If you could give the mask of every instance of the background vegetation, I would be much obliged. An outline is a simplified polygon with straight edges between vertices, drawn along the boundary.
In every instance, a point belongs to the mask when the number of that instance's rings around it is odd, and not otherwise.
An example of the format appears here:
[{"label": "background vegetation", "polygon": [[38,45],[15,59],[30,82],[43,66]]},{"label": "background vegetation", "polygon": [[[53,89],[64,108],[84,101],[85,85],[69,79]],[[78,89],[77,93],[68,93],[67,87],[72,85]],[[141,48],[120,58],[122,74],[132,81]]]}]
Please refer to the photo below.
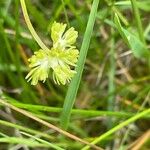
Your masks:
[{"label": "background vegetation", "polygon": [[[150,132],[149,128],[150,124],[150,111],[149,107],[150,103],[150,55],[149,51],[150,45],[150,0],[135,0],[127,1],[101,0],[98,6],[98,10],[93,31],[91,26],[88,27],[92,30],[92,35],[84,69],[80,85],[72,112],[68,129],[64,127],[71,135],[58,129],[63,126],[62,120],[60,127],[61,113],[62,115],[64,101],[69,84],[65,86],[59,86],[54,83],[51,75],[45,84],[40,83],[36,86],[32,86],[24,79],[29,70],[27,60],[39,47],[31,35],[24,20],[19,0],[1,0],[0,3],[0,150],[22,150],[27,150],[32,149],[36,150],[45,149],[66,149],[70,150],[89,149],[83,142],[91,142],[104,149],[122,150],[133,149],[149,150],[150,146]],[[80,51],[82,43],[86,45],[88,41],[82,42],[84,38],[91,39],[85,33],[87,22],[94,21],[94,16],[89,20],[92,4],[93,0],[53,0],[49,1],[43,0],[26,0],[27,9],[32,23],[38,34],[46,45],[51,46],[50,31],[51,24],[55,21],[66,23],[70,26],[72,26],[78,31],[79,35],[77,42],[77,46]]]}]

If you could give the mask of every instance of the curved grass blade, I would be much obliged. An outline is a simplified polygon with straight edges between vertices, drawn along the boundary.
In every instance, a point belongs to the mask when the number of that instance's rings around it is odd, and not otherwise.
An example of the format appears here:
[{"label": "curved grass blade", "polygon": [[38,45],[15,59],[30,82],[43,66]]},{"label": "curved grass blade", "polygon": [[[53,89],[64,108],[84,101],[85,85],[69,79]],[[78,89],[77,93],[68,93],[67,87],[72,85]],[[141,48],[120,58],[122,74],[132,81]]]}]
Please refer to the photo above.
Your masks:
[{"label": "curved grass blade", "polygon": [[129,32],[129,31],[122,27],[121,23],[120,22],[119,18],[117,14],[115,14],[115,18],[114,19],[117,29],[122,37],[124,41],[125,41],[129,48],[131,48],[132,51],[134,56],[138,58],[149,58],[150,54],[148,50],[147,50],[145,45],[132,33]]}]

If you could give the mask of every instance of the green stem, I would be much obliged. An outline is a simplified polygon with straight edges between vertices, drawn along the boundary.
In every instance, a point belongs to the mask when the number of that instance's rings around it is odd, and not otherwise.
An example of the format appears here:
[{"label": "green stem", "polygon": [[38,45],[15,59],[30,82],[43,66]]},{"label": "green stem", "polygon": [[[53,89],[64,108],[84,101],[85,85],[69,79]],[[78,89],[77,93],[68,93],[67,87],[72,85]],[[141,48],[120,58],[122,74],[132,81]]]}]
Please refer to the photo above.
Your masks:
[{"label": "green stem", "polygon": [[48,138],[50,141],[53,137],[43,132],[38,131],[25,127],[24,127],[20,125],[15,124],[7,121],[1,120],[0,121],[0,125],[3,126],[1,125],[9,127],[10,129],[10,127],[24,131],[32,134],[39,135],[45,138]]},{"label": "green stem", "polygon": [[67,13],[66,8],[66,2],[63,1],[65,0],[61,0],[63,6],[65,18],[67,23],[68,27],[70,27],[70,25]]},{"label": "green stem", "polygon": [[77,93],[81,79],[82,74],[86,58],[88,49],[89,47],[91,37],[95,21],[97,12],[98,4],[99,4],[99,0],[94,0],[92,6],[89,18],[86,29],[82,44],[80,52],[79,59],[78,61],[76,70],[77,72],[76,74],[72,80],[68,89],[64,104],[62,113],[61,118],[61,123],[60,121],[61,126],[63,129],[67,129],[69,123],[70,115],[71,117],[71,112],[73,105],[74,104]]},{"label": "green stem", "polygon": [[32,135],[25,132],[22,132],[20,133],[26,136],[32,138],[30,139],[35,139],[35,141],[37,141],[48,146],[49,146],[54,149],[59,150],[66,150],[60,147],[55,144],[53,144],[49,142],[37,137]]},{"label": "green stem", "polygon": [[32,35],[38,44],[41,48],[41,49],[45,50],[49,50],[49,49],[42,41],[37,34],[33,27],[29,18],[29,15],[28,15],[26,7],[25,0],[20,0],[21,5],[22,9],[26,24],[27,24],[28,28],[30,31]]},{"label": "green stem", "polygon": [[19,79],[22,83],[23,85],[23,81],[24,79],[22,75],[20,63],[21,63],[20,60],[20,54],[18,46],[19,44],[19,36],[20,38],[19,33],[19,0],[15,0],[15,6],[16,4],[15,11],[15,32],[16,30],[15,39],[15,47],[16,53],[15,64],[18,75],[19,76],[21,77]]},{"label": "green stem", "polygon": [[144,34],[142,33],[144,33],[143,30],[141,21],[140,14],[138,9],[136,0],[131,0],[132,7],[135,17],[135,19],[137,27],[140,40],[145,44]]},{"label": "green stem", "polygon": [[[150,113],[150,109],[146,109],[148,110],[143,111],[140,113],[139,113],[136,115],[130,118],[116,126],[110,130],[103,134],[97,138],[92,142],[91,143],[91,144],[95,144],[105,139],[112,134],[124,127],[140,118]],[[89,149],[89,146],[84,146],[86,147],[82,148],[82,150],[86,150]]]},{"label": "green stem", "polygon": [[[113,111],[114,109],[115,99],[115,93],[113,92],[115,92],[115,85],[114,81],[115,75],[115,67],[116,69],[115,65],[116,67],[115,60],[115,51],[114,53],[115,46],[115,42],[113,34],[114,34],[114,30],[112,27],[111,32],[112,37],[111,41],[110,56],[110,63],[109,76],[109,80],[108,91],[108,95],[110,95],[108,99],[108,104],[107,108],[109,111]],[[108,123],[107,123],[108,125],[107,126],[109,130],[113,125],[112,122],[112,118],[108,118]],[[113,13],[112,14],[112,18],[111,16],[112,20],[114,16],[113,17]],[[113,95],[110,93],[114,93]]]},{"label": "green stem", "polygon": [[[133,113],[125,112],[109,111],[104,111],[90,110],[74,109],[72,109],[71,114],[80,115],[85,117],[85,116],[89,117],[102,116],[107,116],[105,117],[109,116],[120,117],[124,116],[126,119],[126,117],[130,117],[136,115]],[[16,102],[18,103],[10,101],[9,101],[10,103],[19,108],[28,109],[26,110],[35,111],[49,112],[54,113],[60,113],[62,110],[62,108],[56,107],[52,107],[39,105],[25,104],[20,103]],[[149,118],[150,116],[145,116]]]}]

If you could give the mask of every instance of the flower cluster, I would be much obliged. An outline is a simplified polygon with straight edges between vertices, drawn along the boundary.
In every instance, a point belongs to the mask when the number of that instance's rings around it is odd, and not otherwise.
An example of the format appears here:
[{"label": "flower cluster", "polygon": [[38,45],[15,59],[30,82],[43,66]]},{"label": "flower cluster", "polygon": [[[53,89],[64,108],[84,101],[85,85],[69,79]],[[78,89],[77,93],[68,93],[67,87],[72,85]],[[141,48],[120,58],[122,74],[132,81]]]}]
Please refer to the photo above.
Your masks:
[{"label": "flower cluster", "polygon": [[38,79],[40,81],[46,82],[45,81],[48,77],[50,69],[54,70],[53,71],[53,78],[55,83],[58,84],[62,84],[64,85],[71,80],[71,79],[76,72],[77,71],[70,69],[75,66],[78,58],[79,52],[73,44],[76,42],[76,39],[78,35],[78,32],[74,30],[73,26],[65,32],[66,26],[66,24],[64,24],[55,22],[52,24],[51,31],[51,36],[53,43],[53,45],[51,49],[47,50],[40,49],[39,51],[35,52],[33,56],[29,59],[30,65],[28,66],[32,69],[31,70],[26,77],[26,78],[29,82],[31,80],[31,85],[35,85],[38,83]]}]

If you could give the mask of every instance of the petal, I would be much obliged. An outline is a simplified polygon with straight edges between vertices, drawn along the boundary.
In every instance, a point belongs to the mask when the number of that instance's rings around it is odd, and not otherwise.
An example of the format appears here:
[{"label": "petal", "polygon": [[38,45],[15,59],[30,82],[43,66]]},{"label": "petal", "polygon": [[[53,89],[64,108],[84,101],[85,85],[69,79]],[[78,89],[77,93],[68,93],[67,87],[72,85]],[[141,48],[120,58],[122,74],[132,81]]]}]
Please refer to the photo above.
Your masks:
[{"label": "petal", "polygon": [[26,79],[28,79],[28,83],[31,79],[33,74],[38,68],[36,68],[38,67],[34,68],[31,70],[30,71],[25,78]]},{"label": "petal", "polygon": [[53,41],[53,45],[54,44],[61,39],[62,36],[65,30],[66,26],[66,24],[54,22],[52,25],[51,30],[51,37]]},{"label": "petal", "polygon": [[64,65],[66,62],[67,65],[76,66],[76,63],[78,59],[79,55],[79,51],[76,49],[69,48],[71,49],[63,50],[65,51],[59,50],[57,53],[59,54],[57,55],[59,62],[61,59],[61,63],[62,61]]},{"label": "petal", "polygon": [[71,78],[73,77],[76,72],[70,69],[68,66],[64,65],[65,66],[58,66],[58,67],[54,69],[53,76],[53,80],[54,78],[55,83],[60,84],[60,83],[64,85],[68,82],[70,82]]},{"label": "petal", "polygon": [[48,74],[49,70],[48,69],[37,67],[39,68],[33,68],[26,77],[26,80],[27,78],[29,82],[31,79],[31,84],[34,85],[35,85],[39,82],[37,81],[41,81],[46,82],[44,81],[48,78]]},{"label": "petal", "polygon": [[68,46],[70,46],[75,43],[78,36],[78,32],[76,31],[75,30],[72,26],[71,28],[67,30],[63,37],[63,38],[66,42]]},{"label": "petal", "polygon": [[29,66],[31,68],[41,65],[44,60],[45,62],[48,56],[47,55],[47,51],[45,50],[40,49],[40,50],[35,52],[34,54],[29,60],[30,63]]},{"label": "petal", "polygon": [[29,67],[32,68],[28,74],[28,75],[24,78],[28,80],[28,83],[31,79],[31,84],[34,85],[36,85],[38,81],[39,80],[45,82],[46,78],[48,78],[48,74],[50,66],[49,63],[49,59],[48,54],[47,52],[43,50],[38,50],[40,51],[35,52],[33,56],[29,59],[30,64]]},{"label": "petal", "polygon": [[76,65],[79,55],[79,51],[76,49],[68,49],[70,50],[66,50],[65,53],[66,57],[65,55],[64,60],[67,64],[74,66],[76,66]]}]

